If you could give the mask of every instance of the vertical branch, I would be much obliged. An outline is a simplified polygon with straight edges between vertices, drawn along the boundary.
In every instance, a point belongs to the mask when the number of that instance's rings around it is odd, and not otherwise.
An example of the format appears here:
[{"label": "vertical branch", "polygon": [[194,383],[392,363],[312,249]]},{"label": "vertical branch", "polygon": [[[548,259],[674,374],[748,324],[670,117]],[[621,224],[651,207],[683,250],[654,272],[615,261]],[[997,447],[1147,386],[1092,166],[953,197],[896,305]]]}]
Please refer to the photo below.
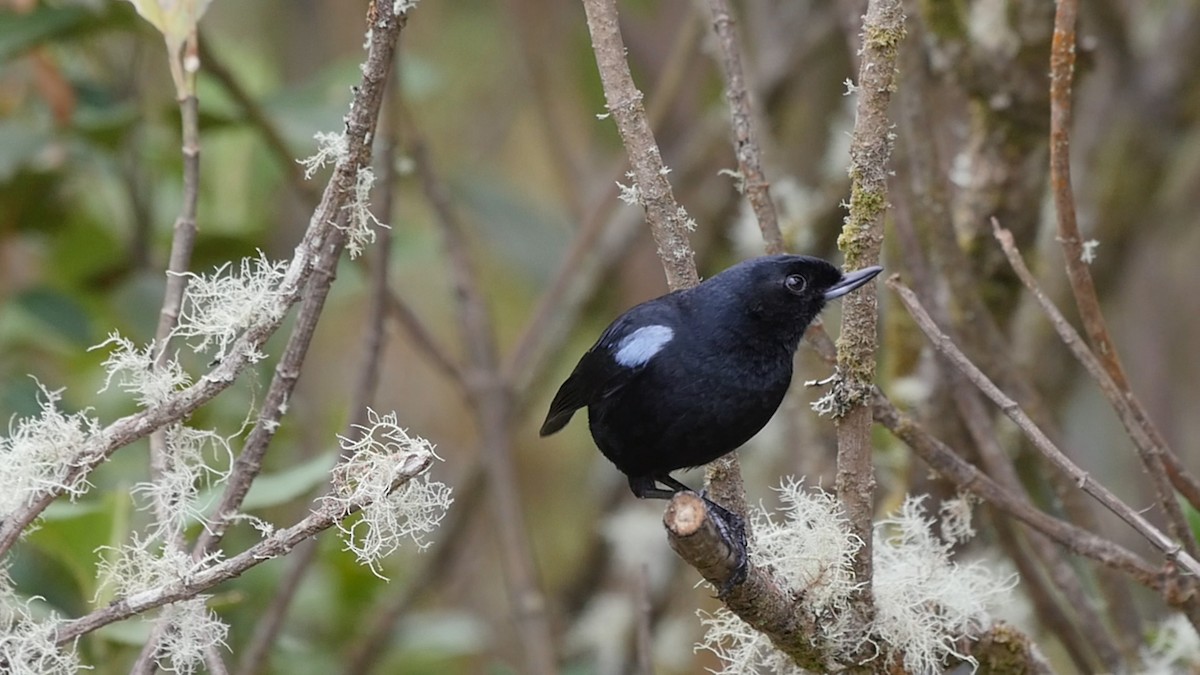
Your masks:
[{"label": "vertical branch", "polygon": [[513,397],[511,387],[501,374],[494,329],[474,263],[470,255],[463,226],[452,207],[445,186],[436,175],[425,144],[413,134],[410,150],[424,192],[434,211],[443,236],[457,307],[457,319],[467,355],[466,381],[483,446],[482,450],[495,510],[495,523],[501,546],[503,567],[526,662],[524,671],[533,675],[549,675],[558,671],[554,634],[549,620],[546,600],[539,586],[529,533],[521,506],[512,454]]},{"label": "vertical branch", "polygon": [[615,0],[583,0],[584,8],[609,113],[613,116],[630,159],[635,189],[643,207],[664,266],[669,287],[673,290],[695,286],[699,280],[687,231],[691,229],[686,213],[676,202],[659,149],[648,121],[642,101],[644,95],[637,89],[626,60],[624,43],[620,32]]},{"label": "vertical branch", "polygon": [[1061,0],[1056,6],[1050,64],[1051,71],[1050,90],[1051,103],[1050,156],[1050,174],[1057,221],[1058,237],[1066,259],[1066,268],[1074,296],[1087,334],[1099,356],[1106,361],[1106,369],[1121,373],[1118,382],[1124,382],[1124,374],[1105,325],[1088,265],[1084,259],[1084,243],[1078,229],[1070,171],[1070,136],[1072,83],[1074,70],[1078,0]]},{"label": "vertical branch", "polygon": [[174,232],[168,266],[165,292],[155,336],[157,352],[157,365],[162,366],[168,358],[167,341],[178,320],[188,277],[184,274],[188,271],[197,233],[197,208],[199,185],[200,154],[197,97],[193,94],[179,101],[183,141],[182,147],[183,163],[183,198],[180,211],[173,225]]},{"label": "vertical branch", "polygon": [[[1124,399],[1130,402],[1130,412],[1152,442],[1146,451],[1138,454],[1160,491],[1160,503],[1167,517],[1168,528],[1175,539],[1182,542],[1193,556],[1200,552],[1174,494],[1162,495],[1162,488],[1171,480],[1187,489],[1187,477],[1181,475],[1179,462],[1164,459],[1174,453],[1164,452],[1165,441],[1133,393],[1120,358],[1112,341],[1099,302],[1077,222],[1070,171],[1070,128],[1072,112],[1072,82],[1074,69],[1078,0],[1060,0],[1056,8],[1051,56],[1051,86],[1050,175],[1056,211],[1058,238],[1063,248],[1068,277],[1084,329],[1096,357]],[[1176,469],[1169,475],[1166,466],[1169,462]]]},{"label": "vertical branch", "polygon": [[[200,174],[200,157],[198,99],[195,93],[195,70],[186,75],[186,87],[177,100],[181,116],[183,194],[179,213],[174,223],[171,250],[169,255],[164,296],[155,333],[155,368],[163,368],[170,359],[169,339],[177,324],[188,282],[188,272],[198,230],[197,217]],[[161,428],[151,433],[149,441],[149,460],[151,481],[160,481],[171,468],[171,459],[166,440],[166,430]],[[157,671],[156,654],[162,635],[169,627],[166,622],[158,621],[130,671],[131,675],[148,675]],[[198,47],[198,34],[193,30],[183,48],[194,60]],[[168,547],[183,548],[186,544],[182,532],[171,532]],[[167,522],[169,515],[161,502],[155,501],[156,517],[159,522]],[[223,664],[220,655],[214,653],[209,661]],[[172,64],[179,55],[169,54]]]},{"label": "vertical branch", "polygon": [[762,233],[767,254],[781,254],[785,250],[775,208],[769,192],[769,183],[762,172],[760,147],[755,137],[749,94],[745,83],[735,22],[727,0],[708,0],[715,32],[720,46],[720,62],[726,85],[726,94],[731,110],[735,152],[738,159],[743,191],[751,206]]},{"label": "vertical branch", "polygon": [[[198,105],[193,76],[188,81],[192,85],[178,100],[181,118],[182,144],[183,191],[179,214],[174,223],[171,249],[166,274],[165,291],[155,335],[155,367],[162,368],[169,360],[169,338],[178,321],[188,281],[188,271],[197,233],[197,210],[200,174],[200,157]],[[169,469],[170,460],[167,453],[165,431],[160,429],[150,435],[150,467],[152,480],[159,480]],[[194,55],[197,39],[194,31],[185,48]],[[167,514],[158,513],[157,517],[162,521]],[[177,56],[171,54],[172,63]]]},{"label": "vertical branch", "polygon": [[[887,204],[887,166],[893,138],[887,110],[894,84],[899,46],[905,34],[903,6],[899,0],[871,0],[864,18],[855,123],[851,143],[851,192],[848,216],[838,242],[845,256],[845,269],[850,270],[878,264],[883,236],[883,217]],[[860,610],[869,618],[872,574],[872,522],[875,484],[872,460],[870,393],[875,371],[877,299],[873,286],[868,285],[844,299],[842,327],[838,348],[838,366],[843,378],[846,410],[837,423],[838,465],[835,485],[852,531],[864,544],[855,555],[854,572],[862,587],[858,594]]]}]

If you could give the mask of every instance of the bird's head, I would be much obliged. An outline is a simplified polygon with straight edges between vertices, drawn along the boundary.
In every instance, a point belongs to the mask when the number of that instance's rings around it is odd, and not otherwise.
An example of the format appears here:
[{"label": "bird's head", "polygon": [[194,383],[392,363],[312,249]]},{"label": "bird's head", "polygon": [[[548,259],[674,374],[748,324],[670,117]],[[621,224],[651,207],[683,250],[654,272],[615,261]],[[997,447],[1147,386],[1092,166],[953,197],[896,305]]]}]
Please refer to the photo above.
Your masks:
[{"label": "bird's head", "polygon": [[794,347],[811,321],[819,314],[828,301],[842,296],[862,286],[883,270],[876,266],[844,274],[835,266],[823,259],[796,255],[776,255],[755,258],[736,265],[707,281],[724,303],[736,311],[747,313]]}]

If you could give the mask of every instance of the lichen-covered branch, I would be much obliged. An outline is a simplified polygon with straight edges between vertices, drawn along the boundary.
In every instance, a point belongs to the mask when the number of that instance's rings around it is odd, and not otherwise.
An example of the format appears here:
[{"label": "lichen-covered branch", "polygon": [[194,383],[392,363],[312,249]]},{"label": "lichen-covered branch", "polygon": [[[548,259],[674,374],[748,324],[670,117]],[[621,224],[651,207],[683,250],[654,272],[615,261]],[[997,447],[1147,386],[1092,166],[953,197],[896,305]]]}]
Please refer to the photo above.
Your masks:
[{"label": "lichen-covered branch", "polygon": [[[292,526],[278,531],[241,553],[219,563],[200,567],[196,572],[170,584],[115,600],[108,605],[82,617],[60,624],[56,638],[57,644],[63,645],[104,626],[179,600],[192,597],[223,582],[241,575],[246,570],[289,553],[294,547],[333,526],[367,506],[365,501],[348,503],[329,500],[318,504],[309,516]],[[434,459],[429,455],[413,455],[392,485],[393,490],[425,471]]]},{"label": "lichen-covered branch", "polygon": [[[727,533],[710,514],[706,502],[694,493],[680,492],[673,497],[664,515],[664,522],[672,548],[687,562],[699,571],[707,581],[723,591],[722,600],[728,608],[757,630],[768,636],[775,647],[793,659],[798,666],[815,671],[825,671],[826,656],[813,640],[820,632],[805,612],[795,610],[796,600],[774,576],[772,571],[755,565],[745,558],[748,554],[728,539]],[[744,582],[731,583],[743,563]]]},{"label": "lichen-covered branch", "polygon": [[[862,27],[856,119],[851,144],[849,213],[837,243],[845,256],[844,269],[851,270],[878,264],[883,237],[883,218],[887,205],[888,162],[894,136],[887,112],[895,82],[899,48],[905,34],[904,11],[901,0],[871,0]],[[874,380],[877,320],[877,299],[874,287],[869,285],[844,299],[841,335],[838,346],[838,367],[841,375],[845,414],[838,419],[838,466],[835,487],[851,524],[852,531],[866,543],[855,557],[855,575],[863,583],[858,597],[864,616],[870,616],[870,585],[872,565],[871,539],[875,484],[872,460],[870,390]]]},{"label": "lichen-covered branch", "polygon": [[25,530],[55,499],[105,461],[117,450],[167,425],[180,421],[231,385],[242,371],[256,360],[259,348],[273,335],[285,318],[289,308],[298,301],[318,261],[328,260],[331,253],[341,251],[335,242],[342,233],[335,225],[343,207],[353,194],[360,168],[370,165],[370,140],[378,115],[383,83],[389,70],[396,39],[406,20],[405,14],[394,15],[388,12],[376,12],[371,49],[346,120],[346,152],[338,158],[331,177],[306,231],[273,296],[274,305],[257,314],[231,343],[220,362],[194,384],[171,394],[162,402],[116,420],[94,433],[77,450],[75,462],[59,484],[48,486],[34,499],[0,523],[0,557],[9,550]]}]

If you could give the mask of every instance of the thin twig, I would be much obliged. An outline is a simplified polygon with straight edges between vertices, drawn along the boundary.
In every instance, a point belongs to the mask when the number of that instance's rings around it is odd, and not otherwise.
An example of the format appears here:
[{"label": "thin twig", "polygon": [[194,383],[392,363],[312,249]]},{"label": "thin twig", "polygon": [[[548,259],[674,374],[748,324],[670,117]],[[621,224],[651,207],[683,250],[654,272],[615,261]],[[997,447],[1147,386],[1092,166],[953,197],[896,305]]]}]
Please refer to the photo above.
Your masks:
[{"label": "thin twig", "polygon": [[[177,581],[115,600],[108,605],[79,618],[60,624],[54,641],[61,646],[69,643],[81,636],[113,623],[170,603],[195,596],[225,581],[239,576],[247,570],[265,562],[288,554],[296,546],[357,512],[367,504],[366,500],[345,504],[330,501],[314,505],[311,514],[293,526],[279,530],[238,555],[201,569]],[[412,455],[391,490],[397,489],[409,480],[425,471],[434,460],[428,455]]]},{"label": "thin twig", "polygon": [[1136,510],[1124,503],[1103,485],[1098,483],[1060,451],[1020,408],[1018,404],[1007,396],[959,350],[957,346],[940,330],[912,291],[893,277],[887,284],[895,290],[912,317],[936,349],[944,356],[1011,419],[1040,452],[1056,467],[1074,478],[1078,487],[1086,492],[1132,527],[1165,555],[1193,575],[1200,575],[1200,564],[1177,543],[1159,530]]},{"label": "thin twig", "polygon": [[532,556],[531,541],[521,505],[512,453],[512,391],[500,372],[494,329],[473,260],[469,253],[464,229],[453,208],[446,188],[435,173],[426,145],[415,133],[410,132],[410,151],[426,197],[433,209],[442,232],[455,296],[461,338],[464,342],[468,361],[466,382],[483,444],[483,454],[495,507],[494,517],[502,549],[503,566],[526,662],[526,672],[536,675],[548,675],[558,670],[554,635]]},{"label": "thin twig", "polygon": [[1076,554],[1121,571],[1140,583],[1156,591],[1162,591],[1164,584],[1162,570],[1155,567],[1133,552],[1070,523],[1055,518],[1037,509],[1022,495],[1008,490],[962,458],[952,449],[933,436],[913,419],[900,411],[877,389],[873,401],[874,419],[907,444],[935,471],[961,489],[976,495],[986,502],[1022,522]]},{"label": "thin twig", "polygon": [[[1093,602],[1084,589],[1077,571],[1060,555],[1060,551],[1044,538],[1034,537],[1029,540],[1033,556],[1047,571],[1054,583],[1055,590],[1067,600],[1084,636],[1089,639],[1088,649],[1076,651],[1095,655],[1103,665],[1106,672],[1117,672],[1126,668],[1115,646],[1116,640],[1109,634]],[[978,393],[961,373],[952,370],[948,374],[952,382],[952,390],[955,404],[988,474],[1007,489],[1015,493],[1022,491],[1021,481],[1008,454],[1001,445],[993,421]],[[1093,664],[1086,662],[1079,664],[1085,671],[1094,670]],[[1022,551],[1018,549],[1013,551],[1014,563]]]},{"label": "thin twig", "polygon": [[735,154],[738,160],[742,191],[751,205],[763,237],[767,254],[771,255],[784,253],[784,246],[775,208],[769,190],[769,183],[762,172],[760,147],[756,139],[749,93],[745,83],[735,21],[727,0],[708,0],[714,28],[720,48],[720,63],[726,86],[726,94],[731,110]]},{"label": "thin twig", "polygon": [[[375,399],[380,375],[385,333],[384,327],[389,294],[388,277],[391,255],[391,229],[383,226],[377,234],[370,274],[371,289],[363,337],[362,361],[350,397],[351,416],[342,435],[351,438],[368,423],[367,411]],[[315,539],[301,544],[289,558],[289,567],[266,608],[256,623],[254,632],[238,663],[237,675],[251,675],[262,672],[285,621],[291,604],[316,557],[317,543]],[[388,141],[382,155],[379,188],[378,212],[386,223],[391,220],[395,189],[395,167],[397,144],[393,124],[385,124]],[[338,461],[345,461],[350,456],[343,450]],[[387,116],[394,115],[394,106],[389,106]],[[387,91],[394,91],[397,87],[393,81]]]},{"label": "thin twig", "polygon": [[[883,237],[883,217],[887,204],[888,163],[893,137],[887,111],[894,85],[899,46],[905,34],[905,14],[900,0],[870,0],[863,21],[855,121],[850,150],[851,193],[847,218],[838,243],[845,255],[845,268],[852,270],[878,264]],[[877,337],[877,296],[871,284],[844,299],[841,334],[838,346],[838,369],[843,379],[846,411],[837,421],[837,456],[836,491],[847,518],[851,534],[863,542],[853,561],[854,575],[859,584],[854,601],[866,621],[874,615],[871,601],[872,547],[875,483],[872,458],[870,390],[875,377]]]},{"label": "thin twig", "polygon": [[634,82],[627,61],[614,0],[583,0],[593,47],[605,95],[607,109],[614,119],[630,160],[634,184],[638,199],[645,209],[647,219],[664,265],[669,287],[674,290],[695,286],[699,280],[695,265],[693,252],[687,236],[689,226],[686,214],[676,202],[660,153],[642,103],[643,95]]},{"label": "thin twig", "polygon": [[1050,175],[1056,210],[1058,237],[1063,249],[1069,281],[1084,328],[1096,357],[1123,398],[1129,402],[1129,414],[1153,441],[1147,445],[1138,444],[1139,449],[1151,448],[1138,454],[1156,486],[1171,534],[1194,556],[1200,555],[1200,550],[1172,493],[1163,493],[1170,480],[1163,463],[1161,450],[1167,445],[1133,393],[1119,356],[1108,330],[1092,278],[1076,216],[1070,169],[1070,136],[1072,83],[1074,70],[1078,0],[1060,0],[1056,7],[1051,55],[1051,84]]},{"label": "thin twig", "polygon": [[[182,143],[183,191],[179,214],[174,222],[172,242],[167,271],[164,295],[155,336],[155,368],[164,368],[170,360],[169,341],[178,321],[189,279],[187,275],[197,235],[197,211],[200,175],[200,155],[198,99],[195,93],[195,71],[190,71],[188,77],[190,87],[187,95],[177,100],[180,110]],[[162,481],[173,465],[164,429],[155,430],[150,436],[150,481]],[[158,670],[155,659],[158,643],[162,632],[168,629],[167,622],[159,620],[130,671],[130,675],[150,675]],[[168,505],[163,500],[155,500],[155,517],[160,522],[167,522],[170,518]],[[183,548],[186,544],[182,531],[169,533],[168,547]],[[193,31],[184,49],[194,55],[197,49],[197,34]]]},{"label": "thin twig", "polygon": [[[1176,519],[1173,531],[1188,532],[1187,524],[1176,500],[1163,460],[1171,453],[1169,449],[1157,444],[1141,423],[1144,418],[1139,416],[1135,410],[1136,403],[1131,393],[1121,388],[1094,352],[1090,350],[1079,335],[1044,292],[1026,265],[1009,231],[1003,228],[993,219],[994,234],[1017,275],[1034,296],[1062,340],[1097,383],[1117,415],[1134,445],[1154,484],[1159,503],[1169,518]],[[1180,471],[1180,484],[1200,488],[1188,472]],[[1181,539],[1188,546],[1193,556],[1197,555],[1194,538],[1184,535]]]}]

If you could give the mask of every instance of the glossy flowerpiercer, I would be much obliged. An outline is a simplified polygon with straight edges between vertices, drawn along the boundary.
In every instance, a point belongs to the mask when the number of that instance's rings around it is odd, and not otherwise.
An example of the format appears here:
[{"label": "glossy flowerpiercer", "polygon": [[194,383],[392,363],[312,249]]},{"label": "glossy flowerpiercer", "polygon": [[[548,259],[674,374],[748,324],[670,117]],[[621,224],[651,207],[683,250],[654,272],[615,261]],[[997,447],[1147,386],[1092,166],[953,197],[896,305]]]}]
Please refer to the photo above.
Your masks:
[{"label": "glossy flowerpiercer", "polygon": [[587,407],[591,434],[602,453],[627,477],[632,491],[638,498],[668,498],[687,487],[669,475],[671,471],[702,465],[733,451],[759,432],[778,409],[793,375],[793,356],[807,327],[829,301],[850,292],[874,278],[883,268],[871,267],[845,274],[823,259],[793,255],[764,256],[742,262],[692,288],[674,292],[638,305],[618,317],[586,353],[555,395],[539,434],[545,436],[563,429],[578,408]]}]

